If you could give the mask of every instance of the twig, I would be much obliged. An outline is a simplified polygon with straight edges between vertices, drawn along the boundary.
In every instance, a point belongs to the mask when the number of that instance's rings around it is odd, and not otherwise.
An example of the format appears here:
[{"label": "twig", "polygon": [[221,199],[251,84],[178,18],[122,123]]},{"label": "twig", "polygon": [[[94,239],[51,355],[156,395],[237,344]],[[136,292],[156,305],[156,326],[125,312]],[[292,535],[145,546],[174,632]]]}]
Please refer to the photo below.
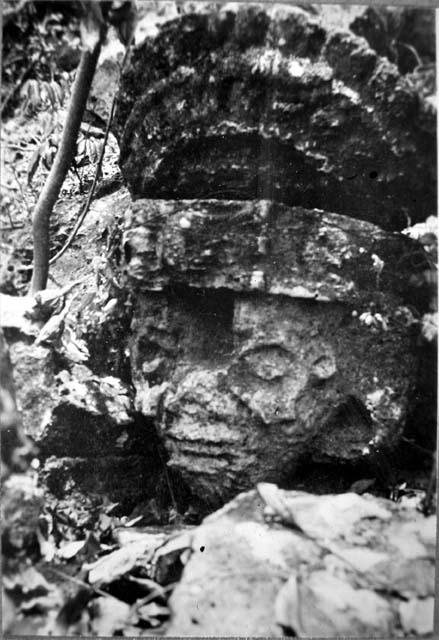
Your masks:
[{"label": "twig", "polygon": [[92,585],[87,583],[84,581],[64,573],[52,567],[48,569],[63,579],[68,580],[77,584],[78,585],[94,591],[96,593],[100,595],[105,597],[109,597],[120,602],[120,600],[114,596]]},{"label": "twig", "polygon": [[169,491],[172,504],[176,512],[178,512],[178,508],[175,496],[170,478],[166,464],[166,463],[161,454],[160,449],[158,449],[158,454],[163,466],[166,482],[168,486]]},{"label": "twig", "polygon": [[[93,198],[101,171],[106,145],[110,131],[111,126],[117,101],[118,89],[116,88],[112,101],[109,115],[108,115],[104,137],[97,165],[96,166],[93,182],[88,194],[86,202],[80,215],[72,231],[63,246],[58,253],[49,260],[49,265],[53,265],[65,252],[70,247],[76,236],[90,208],[91,202]],[[120,73],[121,75],[127,60],[131,45],[134,37],[132,36],[127,46],[121,65]]]},{"label": "twig", "polygon": [[19,145],[11,144],[2,144],[3,149],[17,150],[20,151],[30,153],[34,151],[34,148],[30,147],[23,147]]},{"label": "twig", "polygon": [[9,226],[4,226],[0,227],[0,231],[5,231],[17,229],[22,228],[25,226],[24,223],[18,222],[19,223],[14,223],[11,218],[9,211],[7,214],[11,222],[11,225]]}]

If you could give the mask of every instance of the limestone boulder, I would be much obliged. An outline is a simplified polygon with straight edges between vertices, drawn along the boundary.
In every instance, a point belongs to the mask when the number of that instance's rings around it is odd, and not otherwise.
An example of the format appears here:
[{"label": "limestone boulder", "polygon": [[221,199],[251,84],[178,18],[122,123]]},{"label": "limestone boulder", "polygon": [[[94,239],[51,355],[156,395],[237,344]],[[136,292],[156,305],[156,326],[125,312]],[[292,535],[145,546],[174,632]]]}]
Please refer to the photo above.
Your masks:
[{"label": "limestone boulder", "polygon": [[346,27],[341,31],[323,14],[285,5],[244,5],[237,3],[185,14],[161,24],[155,37],[149,37],[136,49],[122,79],[115,130],[120,143],[120,163],[123,174],[134,198],[233,198],[241,200],[265,198],[295,206],[315,207],[374,222],[387,229],[403,229],[410,221],[424,220],[436,207],[435,133],[436,121],[433,105],[421,98],[418,83],[400,73],[397,66],[373,48],[373,38],[364,39]]},{"label": "limestone boulder", "polygon": [[434,571],[436,516],[423,517],[410,502],[398,505],[391,501],[349,493],[317,496],[304,492],[279,490],[275,485],[261,484],[256,490],[241,494],[220,510],[207,517],[191,534],[191,554],[180,581],[170,597],[171,619],[165,635],[185,637],[227,636],[264,637],[296,636],[305,637],[396,637],[413,633],[417,635],[433,633]]}]

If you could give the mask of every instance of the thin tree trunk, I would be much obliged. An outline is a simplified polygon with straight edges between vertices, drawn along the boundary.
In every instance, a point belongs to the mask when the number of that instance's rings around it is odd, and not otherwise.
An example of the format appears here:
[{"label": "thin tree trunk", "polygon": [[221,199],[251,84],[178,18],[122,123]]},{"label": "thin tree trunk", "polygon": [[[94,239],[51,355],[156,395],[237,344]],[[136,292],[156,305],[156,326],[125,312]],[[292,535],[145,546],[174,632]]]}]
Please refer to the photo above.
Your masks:
[{"label": "thin tree trunk", "polygon": [[84,48],[73,86],[61,140],[56,157],[35,208],[33,216],[33,271],[30,292],[34,293],[46,288],[49,266],[49,224],[51,214],[68,171],[74,158],[76,143],[86,104],[105,33],[101,33],[101,36],[93,51]]}]

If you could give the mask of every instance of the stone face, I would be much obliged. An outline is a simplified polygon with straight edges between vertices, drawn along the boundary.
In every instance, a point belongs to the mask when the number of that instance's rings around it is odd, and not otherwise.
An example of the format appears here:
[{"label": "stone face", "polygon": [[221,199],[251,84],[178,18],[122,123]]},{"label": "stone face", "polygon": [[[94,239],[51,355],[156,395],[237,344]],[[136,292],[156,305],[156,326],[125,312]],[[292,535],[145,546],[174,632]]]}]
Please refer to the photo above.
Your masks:
[{"label": "stone face", "polygon": [[435,207],[435,119],[432,104],[404,72],[374,49],[374,40],[356,36],[349,27],[353,22],[366,33],[367,12],[360,7],[346,14],[341,31],[323,9],[260,5],[244,6],[238,3],[214,9],[199,6],[157,26],[157,31],[136,48],[123,75],[114,127],[121,145],[120,165],[133,199],[123,238],[123,266],[134,302],[129,349],[136,410],[155,422],[169,454],[169,465],[178,471],[195,494],[212,507],[261,480],[279,482],[292,475],[301,463],[358,463],[372,437],[393,447],[399,440],[415,395],[419,364],[413,319],[428,310],[427,285],[420,285],[427,264],[421,246],[394,231],[427,217]]},{"label": "stone face", "polygon": [[137,293],[132,325],[131,362],[139,409],[154,417],[170,455],[170,465],[178,470],[196,495],[214,505],[263,479],[277,481],[292,473],[299,461],[340,462],[357,461],[371,438],[378,435],[395,444],[403,428],[416,379],[416,356],[413,331],[398,321],[399,308],[413,298],[410,255],[423,256],[418,244],[402,236],[386,233],[371,224],[331,214],[265,202],[171,201],[136,201],[123,239],[127,273]]},{"label": "stone face", "polygon": [[418,88],[386,58],[379,56],[366,40],[348,31],[338,31],[323,18],[293,6],[245,6],[226,5],[215,13],[188,14],[163,24],[155,38],[149,38],[136,50],[123,78],[115,129],[120,142],[122,171],[134,198],[233,198],[241,200],[264,198],[309,208],[316,207],[374,222],[385,228],[400,229],[407,226],[408,215],[412,222],[425,219],[435,208],[436,175],[435,164],[435,115],[431,106],[419,98]]}]

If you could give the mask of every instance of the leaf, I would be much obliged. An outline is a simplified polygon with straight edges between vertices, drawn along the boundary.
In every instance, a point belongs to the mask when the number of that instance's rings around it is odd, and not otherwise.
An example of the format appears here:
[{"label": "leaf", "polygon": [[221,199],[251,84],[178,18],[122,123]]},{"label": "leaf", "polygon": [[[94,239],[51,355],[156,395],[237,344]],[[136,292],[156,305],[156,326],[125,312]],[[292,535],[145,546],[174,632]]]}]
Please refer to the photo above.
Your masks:
[{"label": "leaf", "polygon": [[28,91],[28,95],[31,106],[35,108],[41,103],[41,97],[40,88],[39,84],[37,80],[29,80]]},{"label": "leaf", "polygon": [[153,560],[154,572],[153,577],[159,584],[166,585],[172,583],[179,579],[184,566],[181,560],[182,554],[192,547],[192,532],[185,531],[182,533],[172,538],[157,550]]},{"label": "leaf", "polygon": [[46,562],[51,562],[56,554],[56,547],[54,539],[51,535],[46,539],[42,534],[39,528],[37,528],[36,533],[37,538],[40,548],[40,552],[42,556]]},{"label": "leaf", "polygon": [[48,98],[52,106],[52,107],[56,107],[57,103],[57,100],[55,92],[53,88],[50,83],[46,82],[45,81],[44,85]]},{"label": "leaf", "polygon": [[124,524],[124,527],[128,528],[134,526],[135,524],[143,519],[143,515],[140,515],[128,521]]},{"label": "leaf", "polygon": [[81,137],[78,142],[76,152],[76,158],[81,157],[85,155],[86,153],[86,138],[82,136]]},{"label": "leaf", "polygon": [[89,359],[90,355],[86,342],[82,339],[76,337],[71,329],[67,328],[62,337],[62,344],[64,351],[64,353],[70,361],[74,362],[79,364],[85,362]]},{"label": "leaf", "polygon": [[64,98],[64,93],[62,88],[56,81],[52,80],[50,83],[50,85],[60,106],[62,105]]},{"label": "leaf", "polygon": [[125,526],[116,528],[113,532],[113,538],[117,541],[120,546],[124,546],[133,542],[141,540],[145,540],[153,546],[157,548],[163,544],[166,538],[166,533],[147,533],[141,530],[128,528]]},{"label": "leaf", "polygon": [[132,570],[139,559],[143,557],[148,550],[148,545],[144,539],[131,543],[99,559],[95,563],[84,565],[84,569],[89,570],[88,580],[90,584],[100,583],[103,584],[108,584]]},{"label": "leaf", "polygon": [[84,540],[74,541],[63,544],[58,550],[57,554],[59,558],[66,559],[70,559],[77,555],[85,547],[86,541],[84,538]]},{"label": "leaf", "polygon": [[94,140],[89,140],[89,152],[88,154],[92,162],[96,162],[97,158],[97,146]]},{"label": "leaf", "polygon": [[161,623],[160,618],[166,618],[170,616],[170,611],[168,607],[162,606],[153,602],[152,602],[136,607],[136,611],[138,618],[142,620],[151,624],[151,626],[159,626]]}]

